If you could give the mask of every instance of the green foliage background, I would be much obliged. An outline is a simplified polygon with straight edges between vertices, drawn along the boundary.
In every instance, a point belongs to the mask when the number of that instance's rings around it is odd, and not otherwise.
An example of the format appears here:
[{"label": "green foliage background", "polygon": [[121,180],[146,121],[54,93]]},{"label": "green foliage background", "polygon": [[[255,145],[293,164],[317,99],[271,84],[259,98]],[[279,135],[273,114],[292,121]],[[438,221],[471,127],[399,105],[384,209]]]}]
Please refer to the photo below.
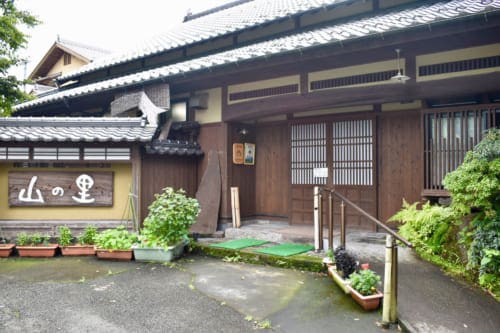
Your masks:
[{"label": "green foliage background", "polygon": [[11,114],[13,105],[22,101],[29,99],[29,95],[25,94],[20,88],[24,81],[20,81],[14,76],[8,74],[9,68],[22,64],[25,60],[19,57],[18,53],[20,49],[25,48],[27,43],[27,35],[22,32],[19,28],[20,26],[35,27],[39,22],[36,17],[25,11],[21,11],[16,8],[14,0],[0,0],[0,116],[7,116]]},{"label": "green foliage background", "polygon": [[453,203],[448,207],[433,205],[427,202],[419,207],[419,203],[409,204],[405,201],[401,210],[389,220],[403,222],[400,228],[400,233],[414,244],[418,254],[427,259],[444,267],[449,271],[463,276],[474,281],[500,299],[500,131],[496,129],[491,129],[474,149],[466,155],[463,164],[454,171],[446,175],[443,184],[450,194]]}]

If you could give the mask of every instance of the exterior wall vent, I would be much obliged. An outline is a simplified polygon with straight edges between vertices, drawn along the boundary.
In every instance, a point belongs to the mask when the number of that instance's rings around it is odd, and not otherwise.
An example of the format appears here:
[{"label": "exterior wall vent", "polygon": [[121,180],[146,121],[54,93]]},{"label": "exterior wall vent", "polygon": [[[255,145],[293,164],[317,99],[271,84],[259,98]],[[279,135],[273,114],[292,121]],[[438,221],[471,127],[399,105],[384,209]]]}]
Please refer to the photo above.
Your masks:
[{"label": "exterior wall vent", "polygon": [[361,85],[368,84],[376,82],[381,82],[391,80],[389,79],[397,74],[397,70],[388,70],[386,71],[376,72],[357,75],[334,78],[312,81],[310,83],[310,91],[317,90],[328,89],[351,86]]},{"label": "exterior wall vent", "polygon": [[260,89],[243,91],[231,93],[229,95],[229,101],[235,101],[251,99],[268,97],[289,94],[297,93],[299,90],[299,84],[292,84],[290,85],[286,85],[266,88]]},{"label": "exterior wall vent", "polygon": [[443,74],[460,72],[472,70],[485,69],[497,67],[500,67],[500,56],[491,56],[489,57],[477,58],[443,63],[421,66],[418,68],[419,76],[426,76]]}]

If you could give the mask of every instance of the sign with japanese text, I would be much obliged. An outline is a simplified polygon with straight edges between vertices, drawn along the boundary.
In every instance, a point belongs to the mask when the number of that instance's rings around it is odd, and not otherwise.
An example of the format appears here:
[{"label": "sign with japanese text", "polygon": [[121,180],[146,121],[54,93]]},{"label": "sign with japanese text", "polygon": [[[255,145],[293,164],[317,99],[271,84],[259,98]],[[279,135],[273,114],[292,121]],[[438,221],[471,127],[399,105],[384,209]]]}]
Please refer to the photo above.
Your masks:
[{"label": "sign with japanese text", "polygon": [[8,184],[9,192],[9,206],[109,206],[113,206],[113,172],[33,172],[9,172]]}]

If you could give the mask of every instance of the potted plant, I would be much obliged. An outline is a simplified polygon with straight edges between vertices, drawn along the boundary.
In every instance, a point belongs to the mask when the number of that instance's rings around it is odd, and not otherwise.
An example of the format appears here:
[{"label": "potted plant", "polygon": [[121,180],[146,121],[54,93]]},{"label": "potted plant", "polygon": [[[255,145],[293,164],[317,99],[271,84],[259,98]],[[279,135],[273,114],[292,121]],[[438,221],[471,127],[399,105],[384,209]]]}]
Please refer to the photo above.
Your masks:
[{"label": "potted plant", "polygon": [[96,253],[97,257],[100,259],[123,260],[128,261],[133,259],[132,245],[138,241],[137,234],[129,231],[122,225],[112,229],[108,229],[98,233],[95,239]]},{"label": "potted plant", "polygon": [[333,253],[335,260],[335,265],[330,266],[328,269],[328,273],[339,286],[346,294],[350,293],[350,289],[346,287],[350,284],[349,276],[357,269],[358,263],[355,255],[342,248],[344,247],[338,246]]},{"label": "potted plant", "polygon": [[139,238],[139,243],[133,247],[134,251],[135,260],[142,261],[153,261],[166,262],[171,261],[181,256],[188,241],[188,235],[190,226],[195,223],[199,212],[199,205],[197,200],[186,196],[185,192],[181,189],[176,191],[169,187],[163,189],[162,194],[156,194],[153,203],[148,207],[149,211],[148,215],[145,219]]},{"label": "potted plant", "polygon": [[0,257],[9,257],[12,253],[15,246],[15,244],[13,243],[7,243],[7,241],[5,237],[4,236],[2,229],[0,227]]},{"label": "potted plant", "polygon": [[347,287],[350,289],[352,298],[366,310],[373,310],[378,308],[383,295],[379,290],[375,287],[380,284],[381,279],[379,275],[373,271],[369,269],[364,269],[357,272],[355,272],[350,275],[350,285]]},{"label": "potted plant", "polygon": [[35,233],[30,235],[24,232],[20,232],[17,237],[17,249],[20,257],[51,257],[55,256],[58,244],[50,244],[50,235],[43,235],[39,233]]},{"label": "potted plant", "polygon": [[65,226],[61,226],[58,228],[60,236],[59,237],[59,244],[61,248],[61,251],[64,256],[91,256],[95,255],[95,247],[94,249],[95,238],[97,234],[97,228],[89,225],[85,227],[84,233],[79,236],[77,240],[79,244],[74,244],[74,240],[73,236],[69,227]]}]

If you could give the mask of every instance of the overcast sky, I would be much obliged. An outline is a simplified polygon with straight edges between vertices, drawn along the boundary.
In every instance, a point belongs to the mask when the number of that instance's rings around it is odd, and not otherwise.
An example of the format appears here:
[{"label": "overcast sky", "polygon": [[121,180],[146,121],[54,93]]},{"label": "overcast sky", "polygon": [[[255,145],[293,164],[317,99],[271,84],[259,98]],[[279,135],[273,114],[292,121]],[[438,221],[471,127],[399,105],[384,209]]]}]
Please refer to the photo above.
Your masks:
[{"label": "overcast sky", "polygon": [[[184,16],[190,10],[195,13],[231,1],[227,0],[16,0],[15,4],[19,10],[27,10],[43,22],[34,28],[23,30],[30,36],[28,47],[19,53],[28,60],[26,71],[27,77],[45,54],[56,39],[58,35],[62,38],[80,42],[111,50],[117,51],[131,47],[137,44],[142,40],[147,39],[168,30],[177,24],[181,23]],[[11,72],[22,80],[25,71],[23,68],[17,68]]]}]

